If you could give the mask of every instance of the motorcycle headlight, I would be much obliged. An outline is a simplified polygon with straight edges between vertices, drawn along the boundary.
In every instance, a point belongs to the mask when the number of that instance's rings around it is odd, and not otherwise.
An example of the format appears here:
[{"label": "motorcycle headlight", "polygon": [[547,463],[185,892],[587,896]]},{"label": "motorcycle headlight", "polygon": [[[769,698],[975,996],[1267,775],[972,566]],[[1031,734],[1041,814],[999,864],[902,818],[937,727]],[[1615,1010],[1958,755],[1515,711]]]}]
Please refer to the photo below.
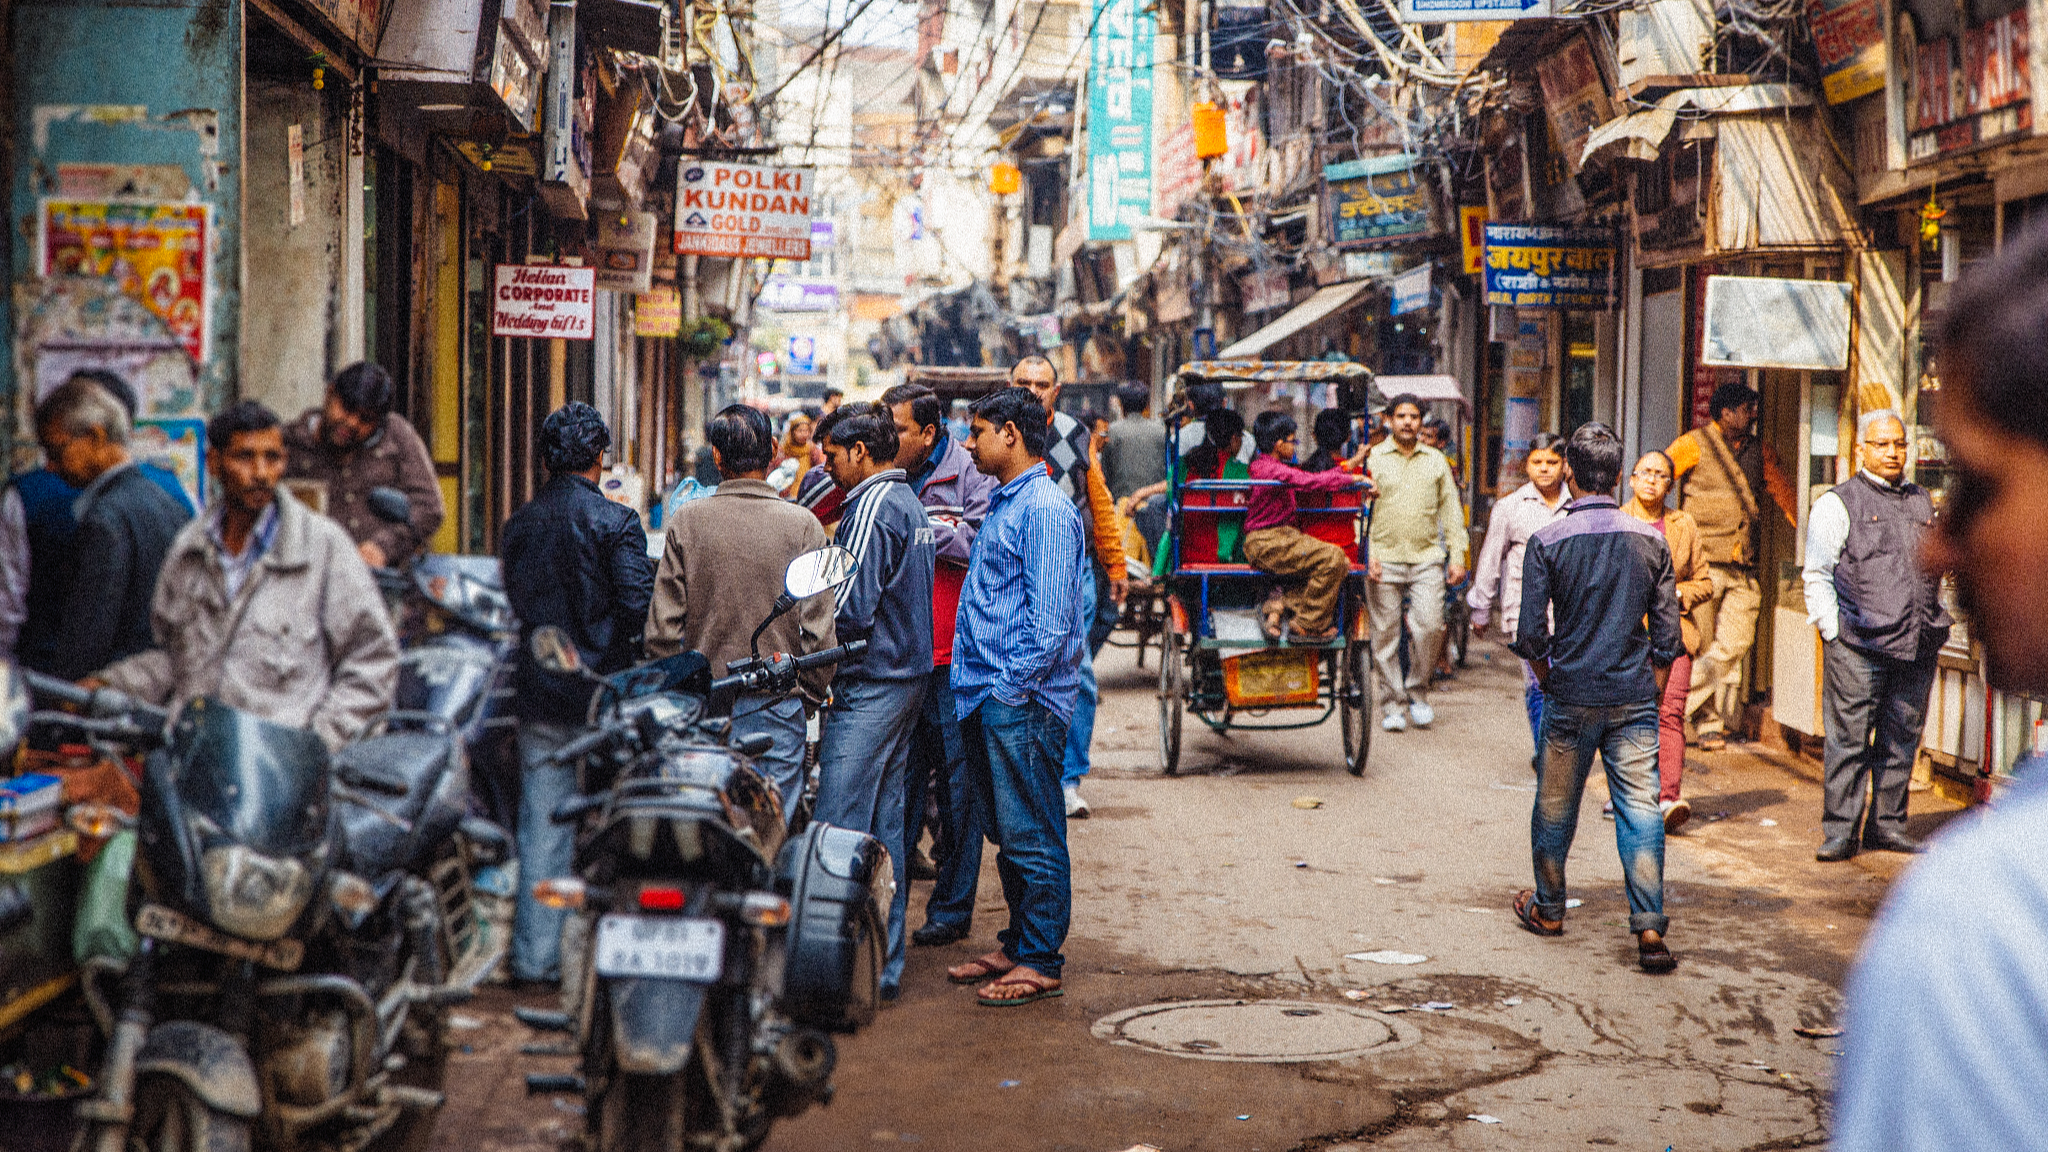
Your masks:
[{"label": "motorcycle headlight", "polygon": [[210,919],[222,930],[251,940],[266,941],[282,938],[305,908],[313,892],[312,875],[299,861],[266,856],[241,845],[224,845],[201,852],[201,871]]}]

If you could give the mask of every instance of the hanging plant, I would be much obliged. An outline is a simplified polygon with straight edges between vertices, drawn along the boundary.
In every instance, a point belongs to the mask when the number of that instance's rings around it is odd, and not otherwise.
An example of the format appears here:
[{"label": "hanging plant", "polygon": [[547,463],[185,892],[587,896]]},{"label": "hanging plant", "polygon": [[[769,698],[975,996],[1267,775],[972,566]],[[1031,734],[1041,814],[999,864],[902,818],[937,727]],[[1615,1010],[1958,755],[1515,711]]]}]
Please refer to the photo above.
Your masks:
[{"label": "hanging plant", "polygon": [[678,337],[684,355],[699,358],[708,358],[715,355],[733,337],[733,331],[727,323],[715,317],[705,316],[687,321],[683,326]]}]

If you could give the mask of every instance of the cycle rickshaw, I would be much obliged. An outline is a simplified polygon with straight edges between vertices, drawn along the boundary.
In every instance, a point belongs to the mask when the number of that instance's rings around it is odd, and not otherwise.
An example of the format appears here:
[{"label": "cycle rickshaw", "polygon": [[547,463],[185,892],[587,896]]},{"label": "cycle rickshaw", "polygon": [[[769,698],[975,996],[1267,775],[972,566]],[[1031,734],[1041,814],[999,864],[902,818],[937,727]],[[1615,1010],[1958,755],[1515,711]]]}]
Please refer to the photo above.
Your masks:
[{"label": "cycle rickshaw", "polygon": [[[1297,493],[1298,523],[1304,532],[1344,548],[1352,569],[1340,592],[1337,637],[1324,643],[1269,641],[1259,627],[1259,608],[1280,577],[1257,570],[1243,560],[1239,538],[1250,494],[1277,481],[1185,479],[1175,466],[1169,480],[1170,530],[1162,546],[1171,550],[1165,579],[1166,615],[1161,644],[1159,699],[1162,767],[1169,776],[1178,773],[1185,713],[1216,731],[1298,729],[1318,726],[1334,713],[1339,717],[1346,769],[1355,776],[1364,772],[1374,715],[1369,623],[1366,608],[1365,523],[1368,514],[1362,492]],[[1184,364],[1177,376],[1177,384],[1220,383],[1233,406],[1246,413],[1293,405],[1299,426],[1308,428],[1313,407],[1335,406],[1359,413],[1375,398],[1371,370],[1351,362],[1207,361]],[[1177,442],[1178,422],[1169,431],[1169,444]]]}]

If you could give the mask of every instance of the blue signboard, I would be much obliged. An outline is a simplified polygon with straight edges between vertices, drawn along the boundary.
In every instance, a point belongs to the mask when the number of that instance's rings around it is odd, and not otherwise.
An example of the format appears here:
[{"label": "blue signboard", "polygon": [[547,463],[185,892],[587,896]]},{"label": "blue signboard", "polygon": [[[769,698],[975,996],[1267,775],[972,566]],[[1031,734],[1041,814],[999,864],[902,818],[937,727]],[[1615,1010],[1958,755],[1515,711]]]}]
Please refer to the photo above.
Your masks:
[{"label": "blue signboard", "polygon": [[1095,0],[1088,92],[1088,240],[1094,241],[1132,240],[1134,224],[1152,211],[1152,74],[1155,21],[1152,13],[1140,11],[1137,0]]},{"label": "blue signboard", "polygon": [[1399,7],[1402,21],[1413,23],[1438,23],[1468,21],[1493,21],[1545,17],[1551,14],[1550,0],[1401,0]]},{"label": "blue signboard", "polygon": [[1326,165],[1324,169],[1332,240],[1340,246],[1390,243],[1430,236],[1437,231],[1432,214],[1430,193],[1410,155],[1398,154]]},{"label": "blue signboard", "polygon": [[1615,297],[1615,245],[1613,233],[1605,229],[1533,224],[1488,223],[1484,224],[1483,268],[1486,304],[1528,308],[1603,310],[1613,307]]},{"label": "blue signboard", "polygon": [[816,343],[813,337],[802,335],[794,335],[787,338],[787,352],[786,359],[789,372],[795,374],[810,374],[816,372]]}]

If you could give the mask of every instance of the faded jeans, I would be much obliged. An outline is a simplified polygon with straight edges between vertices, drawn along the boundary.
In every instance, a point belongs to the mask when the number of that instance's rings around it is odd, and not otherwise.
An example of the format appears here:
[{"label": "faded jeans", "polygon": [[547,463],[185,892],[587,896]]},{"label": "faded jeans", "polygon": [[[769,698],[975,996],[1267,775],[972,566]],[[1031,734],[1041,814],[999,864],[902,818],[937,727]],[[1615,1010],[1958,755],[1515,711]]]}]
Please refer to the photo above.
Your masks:
[{"label": "faded jeans", "polygon": [[1059,760],[1068,725],[1035,698],[1020,706],[1009,706],[991,696],[960,722],[972,788],[998,849],[997,868],[1010,918],[998,937],[1004,956],[1049,978],[1060,978],[1064,960],[1060,950],[1068,932],[1071,913],[1071,868],[1066,835],[1066,818],[1059,780]]},{"label": "faded jeans", "polygon": [[885,991],[899,987],[904,964],[904,927],[909,888],[906,876],[905,787],[910,741],[928,681],[927,675],[900,680],[845,678],[834,680],[832,705],[824,717],[819,756],[819,785],[813,820],[865,833],[879,840],[890,853],[897,891],[888,918],[888,952],[879,983]]},{"label": "faded jeans", "polygon": [[926,925],[970,928],[981,865],[985,822],[973,800],[968,780],[967,758],[949,679],[950,665],[939,665],[930,674],[925,700],[913,734],[906,799],[907,819],[906,845],[915,845],[920,835],[927,785],[937,794],[938,822],[934,837],[937,877],[926,906]]},{"label": "faded jeans", "polygon": [[539,721],[521,721],[517,738],[522,777],[517,835],[520,874],[511,957],[511,976],[522,981],[554,981],[560,978],[561,933],[568,912],[543,906],[533,898],[533,886],[540,880],[572,876],[575,826],[553,823],[551,816],[557,805],[578,791],[576,764],[552,765],[544,763],[548,755],[582,732],[578,727]]},{"label": "faded jeans", "polygon": [[[1078,694],[1064,749],[1061,785],[1076,785],[1090,770],[1092,741],[1099,698],[1099,691],[1094,667],[1095,645],[1083,644],[1079,673]],[[1088,574],[1082,580],[1082,621],[1091,623],[1095,620],[1098,601],[1097,582]]]},{"label": "faded jeans", "polygon": [[1576,831],[1584,789],[1595,753],[1603,760],[1615,813],[1616,838],[1630,911],[1629,931],[1664,931],[1669,924],[1663,910],[1664,827],[1657,801],[1658,700],[1614,706],[1576,706],[1547,696],[1544,707],[1544,746],[1531,822],[1532,855],[1536,882],[1535,910],[1544,920],[1563,921],[1567,896],[1565,865]]},{"label": "faded jeans", "polygon": [[[1437,665],[1444,637],[1445,566],[1442,562],[1409,564],[1382,562],[1382,577],[1368,585],[1373,659],[1378,678],[1377,697],[1384,713],[1400,712],[1412,702],[1425,703],[1430,678]],[[1406,628],[1411,640],[1409,671],[1403,676],[1400,659],[1404,595],[1407,599]]]},{"label": "faded jeans", "polygon": [[804,756],[807,733],[807,719],[802,699],[795,697],[778,698],[748,694],[737,699],[732,706],[732,737],[735,742],[752,735],[765,734],[775,741],[770,750],[754,758],[754,768],[768,778],[780,797],[785,820],[793,813],[802,795],[804,786]]}]

